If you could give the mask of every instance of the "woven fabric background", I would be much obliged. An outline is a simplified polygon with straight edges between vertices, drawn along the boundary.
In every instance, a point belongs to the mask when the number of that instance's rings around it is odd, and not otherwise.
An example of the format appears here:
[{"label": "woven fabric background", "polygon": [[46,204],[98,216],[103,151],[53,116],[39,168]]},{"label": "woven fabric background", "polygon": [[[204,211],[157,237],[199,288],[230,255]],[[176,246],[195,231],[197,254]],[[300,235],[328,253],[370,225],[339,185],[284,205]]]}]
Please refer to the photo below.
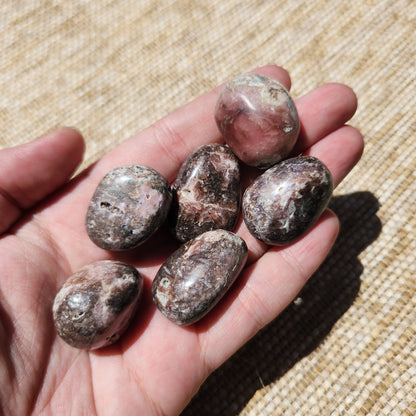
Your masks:
[{"label": "woven fabric background", "polygon": [[288,69],[292,78],[292,95],[297,97],[326,82],[339,81],[352,86],[359,98],[359,109],[352,122],[365,135],[366,147],[362,160],[337,190],[331,205],[341,219],[341,234],[332,253],[289,308],[211,376],[185,411],[184,415],[416,415],[416,115],[416,3],[412,0],[261,1],[115,0],[92,1],[82,0],[1,0],[0,8],[0,148],[25,142],[63,125],[77,127],[87,140],[85,167],[122,141],[172,110],[236,74],[264,64],[275,63]]}]

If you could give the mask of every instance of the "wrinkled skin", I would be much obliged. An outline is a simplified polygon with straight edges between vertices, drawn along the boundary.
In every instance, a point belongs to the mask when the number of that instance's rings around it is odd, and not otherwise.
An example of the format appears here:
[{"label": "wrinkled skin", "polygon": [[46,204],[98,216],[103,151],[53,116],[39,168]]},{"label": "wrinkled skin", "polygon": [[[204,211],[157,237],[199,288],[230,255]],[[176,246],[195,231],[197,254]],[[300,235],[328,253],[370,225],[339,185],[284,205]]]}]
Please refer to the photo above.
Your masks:
[{"label": "wrinkled skin", "polygon": [[[151,166],[172,182],[181,164],[192,150],[203,144],[221,141],[213,115],[215,102],[219,92],[217,88],[124,142],[75,179],[69,180],[82,158],[84,146],[80,133],[71,129],[61,129],[25,145],[0,151],[0,346],[0,402],[4,414],[101,414],[175,415],[183,409],[208,375],[289,304],[327,255],[337,236],[338,222],[334,214],[327,209],[312,230],[295,243],[283,248],[270,248],[252,238],[240,218],[236,232],[248,242],[249,258],[246,267],[230,291],[215,309],[201,321],[186,328],[176,326],[157,311],[151,300],[150,287],[158,268],[176,246],[164,229],[141,247],[130,254],[110,253],[95,246],[87,236],[84,223],[88,203],[98,182],[110,169],[121,165],[135,163]],[[120,342],[108,348],[93,352],[75,349],[65,344],[55,333],[51,311],[54,296],[66,278],[88,262],[111,258],[131,262],[145,277],[144,297],[134,322]],[[293,154],[303,153],[317,156],[327,165],[337,185],[359,160],[363,146],[362,137],[356,129],[345,124],[356,111],[356,97],[349,87],[338,84],[327,84],[296,100],[302,127],[301,135]],[[277,79],[290,89],[290,78],[280,67],[269,66],[255,71]],[[254,172],[246,171],[245,185]]]}]

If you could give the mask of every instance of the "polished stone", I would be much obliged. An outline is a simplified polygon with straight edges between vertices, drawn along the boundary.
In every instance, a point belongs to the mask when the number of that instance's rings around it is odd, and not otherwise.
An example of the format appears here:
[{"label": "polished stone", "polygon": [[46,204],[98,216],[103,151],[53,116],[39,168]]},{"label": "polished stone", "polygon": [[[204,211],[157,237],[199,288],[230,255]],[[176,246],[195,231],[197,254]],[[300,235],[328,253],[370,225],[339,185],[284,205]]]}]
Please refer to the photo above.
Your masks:
[{"label": "polished stone", "polygon": [[143,285],[143,279],[135,268],[127,264],[115,261],[106,260],[92,263],[84,267],[68,278],[56,296],[53,305],[53,316],[56,329],[60,337],[71,346],[83,349],[96,349],[112,344],[117,341],[128,326],[139,301]]},{"label": "polished stone", "polygon": [[233,230],[239,214],[240,209],[241,189],[239,163],[237,157],[226,147],[218,144],[204,145],[192,153],[182,165],[173,187],[173,199],[169,216],[170,228],[177,239],[182,242],[188,241],[200,234],[207,231],[220,228],[228,230]]},{"label": "polished stone", "polygon": [[92,241],[100,247],[109,250],[126,250],[134,248],[146,241],[162,224],[166,219],[170,206],[172,196],[170,186],[166,179],[153,169],[149,167],[136,165],[127,165],[113,169],[101,180],[89,204],[86,221],[87,232]]},{"label": "polished stone", "polygon": [[299,118],[293,101],[287,89],[277,81],[259,74],[247,73],[236,77],[228,82],[222,90],[216,103],[215,114],[216,121],[225,141],[240,160],[249,165],[261,168],[267,168],[287,157],[294,146],[300,130]]},{"label": "polished stone", "polygon": [[233,283],[243,268],[247,258],[247,247],[243,239],[229,231],[217,229],[217,230],[209,231],[184,244],[168,258],[159,270],[153,282],[152,289],[153,300],[158,308],[165,316],[178,325],[187,325],[198,321],[212,309]]},{"label": "polished stone", "polygon": [[309,156],[300,156],[283,161],[268,169],[253,182],[246,190],[243,197],[242,207],[244,220],[250,233],[264,243],[275,245],[282,245],[291,243],[300,237],[314,225],[326,207],[331,197],[333,189],[333,181],[330,173],[324,164],[316,158]]}]

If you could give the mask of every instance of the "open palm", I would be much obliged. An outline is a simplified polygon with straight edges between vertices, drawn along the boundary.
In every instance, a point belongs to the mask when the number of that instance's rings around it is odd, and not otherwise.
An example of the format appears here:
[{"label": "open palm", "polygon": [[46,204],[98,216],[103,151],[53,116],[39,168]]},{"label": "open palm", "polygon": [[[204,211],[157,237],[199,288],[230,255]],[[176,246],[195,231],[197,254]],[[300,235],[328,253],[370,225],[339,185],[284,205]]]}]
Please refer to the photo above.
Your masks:
[{"label": "open palm", "polygon": [[[84,223],[88,203],[100,179],[112,168],[129,163],[151,166],[172,182],[182,162],[199,145],[222,141],[214,120],[214,108],[219,88],[185,106],[123,143],[80,175],[68,182],[82,157],[84,145],[79,133],[71,129],[62,129],[25,145],[0,151],[0,349],[0,400],[5,414],[102,414],[175,415],[183,409],[207,376],[239,348],[262,327],[276,317],[293,299],[311,275],[322,262],[333,244],[338,231],[338,221],[328,209],[313,229],[299,241],[284,248],[268,247],[251,237],[240,219],[237,230],[249,247],[248,264],[230,291],[210,314],[190,327],[178,327],[157,311],[151,300],[151,282],[161,264],[177,245],[163,229],[150,240],[130,253],[110,253],[95,246],[87,236]],[[145,279],[144,293],[137,315],[127,333],[114,346],[91,352],[75,349],[65,344],[55,333],[51,310],[54,297],[65,279],[87,263],[108,258],[119,259],[136,266]],[[326,84],[296,101],[302,125],[301,135],[295,151],[316,156],[328,166],[337,185],[360,158],[363,146],[361,134],[352,127],[344,125],[356,111],[356,98],[348,87],[338,84]],[[290,88],[289,75],[281,68],[269,66],[255,71],[277,79]]]}]

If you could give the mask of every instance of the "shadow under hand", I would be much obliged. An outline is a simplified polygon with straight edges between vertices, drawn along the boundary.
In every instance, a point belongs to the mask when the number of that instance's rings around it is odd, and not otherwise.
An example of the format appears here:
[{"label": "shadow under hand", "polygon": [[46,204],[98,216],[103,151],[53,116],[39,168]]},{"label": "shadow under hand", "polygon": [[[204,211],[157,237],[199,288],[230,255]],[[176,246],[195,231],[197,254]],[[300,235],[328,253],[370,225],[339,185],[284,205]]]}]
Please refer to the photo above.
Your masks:
[{"label": "shadow under hand", "polygon": [[241,411],[257,390],[273,382],[282,376],[300,360],[314,350],[329,333],[336,322],[349,308],[358,294],[360,286],[360,275],[364,270],[357,256],[377,238],[381,230],[381,223],[376,214],[380,204],[371,192],[358,192],[335,197],[331,200],[330,207],[340,219],[341,227],[339,236],[329,256],[300,292],[297,299],[293,302],[271,323],[267,326],[208,378],[182,415],[221,416],[236,415]]}]

